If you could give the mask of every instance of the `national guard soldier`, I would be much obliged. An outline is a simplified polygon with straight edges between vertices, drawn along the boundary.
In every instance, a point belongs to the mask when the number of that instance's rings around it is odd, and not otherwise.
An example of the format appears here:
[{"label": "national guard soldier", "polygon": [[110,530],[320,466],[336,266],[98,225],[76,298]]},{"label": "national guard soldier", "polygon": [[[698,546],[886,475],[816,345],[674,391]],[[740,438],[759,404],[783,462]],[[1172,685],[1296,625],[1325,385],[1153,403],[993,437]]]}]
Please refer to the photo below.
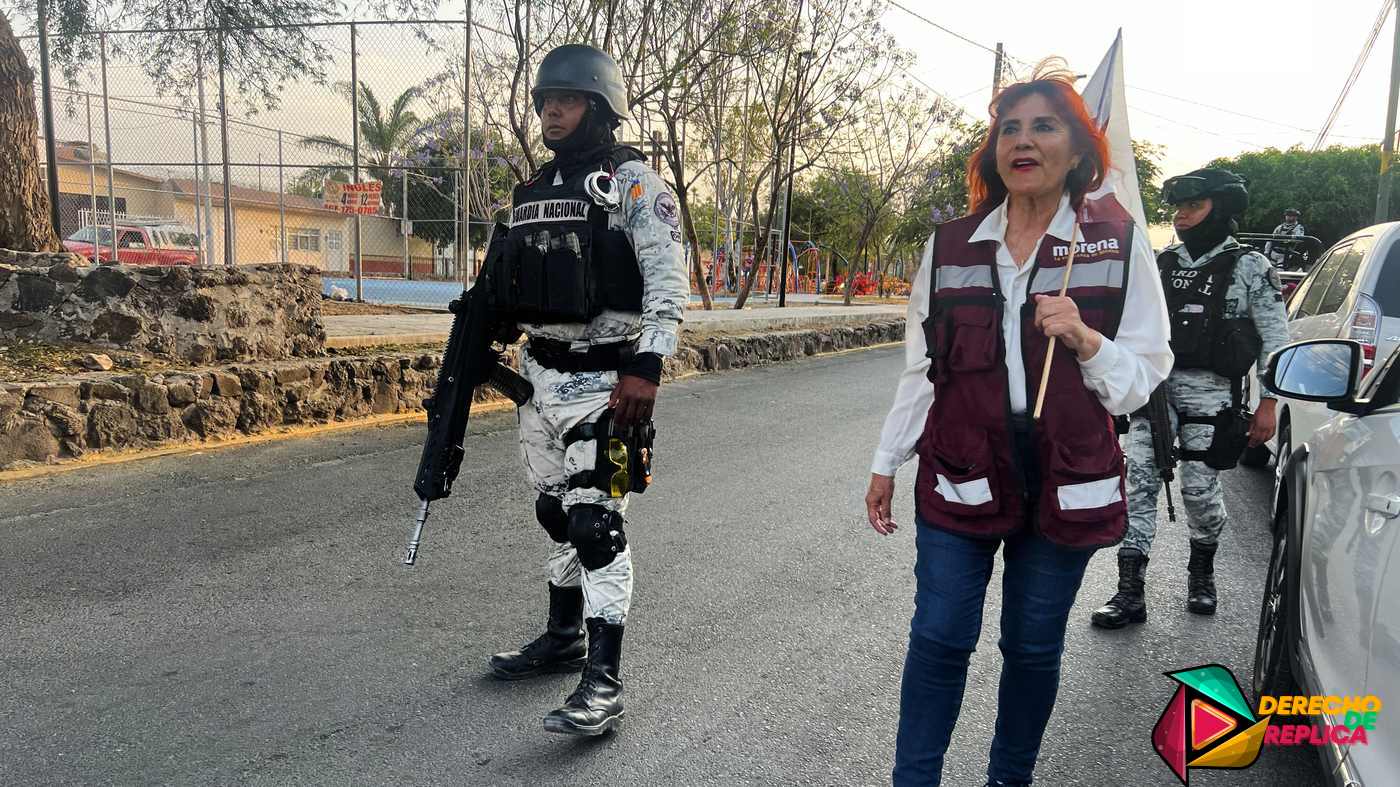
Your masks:
[{"label": "national guard soldier", "polygon": [[[1174,224],[1181,242],[1166,248],[1157,259],[1171,320],[1175,367],[1156,395],[1165,394],[1169,421],[1167,443],[1180,439],[1181,488],[1190,530],[1187,605],[1191,613],[1214,615],[1217,599],[1212,563],[1226,515],[1218,471],[1235,467],[1246,445],[1259,445],[1273,437],[1276,428],[1275,401],[1266,391],[1252,417],[1244,407],[1248,370],[1256,364],[1262,373],[1269,355],[1289,341],[1279,275],[1264,256],[1240,244],[1231,236],[1237,229],[1234,218],[1244,212],[1249,199],[1244,178],[1222,169],[1206,168],[1166,180],[1163,187],[1164,201],[1175,208]],[[1142,410],[1131,417],[1127,442],[1128,531],[1119,549],[1119,592],[1091,615],[1092,624],[1107,629],[1147,621],[1143,585],[1156,524],[1159,480],[1153,449],[1153,425]]]},{"label": "national guard soldier", "polygon": [[674,196],[638,150],[617,144],[614,131],[627,116],[628,102],[619,67],[609,55],[591,46],[572,44],[553,49],[541,62],[531,95],[542,126],[543,144],[556,155],[514,191],[509,231],[496,233],[488,261],[496,308],[514,315],[528,339],[521,354],[521,372],[534,386],[534,396],[519,410],[520,440],[526,471],[537,491],[536,516],[554,545],[547,559],[549,612],[545,633],[516,651],[497,654],[489,660],[493,675],[506,680],[582,669],[582,681],[561,707],[543,718],[548,732],[598,736],[616,727],[623,717],[620,648],[632,592],[633,569],[624,516],[630,491],[643,491],[650,480],[651,418],[665,357],[674,354],[689,292]]},{"label": "national guard soldier", "polygon": [[[1295,237],[1302,238],[1307,234],[1300,220],[1300,212],[1295,208],[1289,208],[1284,211],[1283,222],[1274,229],[1272,234],[1276,236]],[[1265,244],[1264,254],[1273,261],[1276,266],[1282,267],[1287,262],[1289,254],[1297,249],[1292,241],[1280,240],[1275,247],[1275,242],[1271,240]]]}]

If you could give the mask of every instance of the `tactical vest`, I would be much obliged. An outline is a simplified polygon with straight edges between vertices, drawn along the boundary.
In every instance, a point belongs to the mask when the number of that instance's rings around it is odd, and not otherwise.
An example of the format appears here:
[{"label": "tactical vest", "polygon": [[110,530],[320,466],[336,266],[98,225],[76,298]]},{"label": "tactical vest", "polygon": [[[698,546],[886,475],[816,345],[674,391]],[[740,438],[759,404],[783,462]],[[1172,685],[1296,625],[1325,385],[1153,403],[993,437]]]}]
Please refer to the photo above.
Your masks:
[{"label": "tactical vest", "polygon": [[[606,310],[641,312],[643,287],[639,262],[624,231],[608,228],[609,211],[585,190],[587,176],[600,171],[612,175],[623,162],[642,159],[636,150],[618,146],[594,166],[580,168],[557,186],[553,182],[556,169],[550,166],[514,189],[509,230],[498,260],[492,260],[493,304],[522,323],[586,323]],[[613,181],[614,191],[624,186]]]},{"label": "tactical vest", "polygon": [[[969,240],[988,212],[982,212],[941,225],[934,238],[929,317],[923,324],[935,393],[917,448],[920,459],[915,491],[920,518],[940,528],[975,537],[1004,537],[1026,525],[1028,507],[1035,506],[1037,530],[1054,543],[1077,548],[1095,548],[1119,542],[1125,531],[1124,461],[1109,413],[1084,383],[1075,353],[1056,341],[1042,418],[1033,428],[1042,479],[1039,500],[1027,500],[1022,471],[1015,459],[1002,315],[1006,303],[996,272],[997,242]],[[1116,335],[1125,299],[1134,224],[1112,196],[1085,204],[1080,213],[1081,242],[1077,250],[1067,294],[1075,300],[1085,324],[1110,338]],[[1068,255],[1068,242],[1047,235],[1042,242],[1029,278],[1029,298],[1019,318],[1028,402],[1035,402],[1048,341],[1034,326],[1034,294],[1059,294]]]},{"label": "tactical vest", "polygon": [[1174,367],[1180,369],[1208,369],[1233,380],[1243,376],[1256,361],[1263,341],[1250,318],[1225,319],[1225,300],[1240,257],[1250,250],[1246,247],[1238,247],[1221,253],[1204,265],[1194,268],[1186,267],[1175,250],[1164,251],[1157,259],[1171,322],[1170,346],[1175,357]]}]

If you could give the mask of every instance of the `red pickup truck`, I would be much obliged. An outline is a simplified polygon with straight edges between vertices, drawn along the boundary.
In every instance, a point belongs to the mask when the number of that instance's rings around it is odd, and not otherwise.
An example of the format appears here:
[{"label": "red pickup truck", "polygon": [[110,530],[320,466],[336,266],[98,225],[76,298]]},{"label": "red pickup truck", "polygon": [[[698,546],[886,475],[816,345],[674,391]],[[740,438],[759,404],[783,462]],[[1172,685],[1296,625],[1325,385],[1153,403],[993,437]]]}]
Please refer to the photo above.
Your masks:
[{"label": "red pickup truck", "polygon": [[[184,225],[172,223],[154,224],[118,223],[116,227],[117,235],[117,262],[121,264],[146,265],[199,265],[201,260],[199,237],[192,229]],[[64,249],[81,254],[101,264],[112,264],[112,229],[108,226],[87,226],[76,231],[64,241]]]}]

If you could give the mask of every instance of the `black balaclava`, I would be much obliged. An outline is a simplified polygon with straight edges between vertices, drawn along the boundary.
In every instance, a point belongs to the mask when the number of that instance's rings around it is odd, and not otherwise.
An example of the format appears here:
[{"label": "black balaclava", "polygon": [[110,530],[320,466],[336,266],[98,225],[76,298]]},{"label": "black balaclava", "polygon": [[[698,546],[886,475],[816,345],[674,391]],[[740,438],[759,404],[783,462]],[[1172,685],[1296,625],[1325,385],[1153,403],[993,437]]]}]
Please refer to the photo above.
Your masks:
[{"label": "black balaclava", "polygon": [[617,145],[614,132],[615,122],[609,113],[599,111],[596,100],[589,98],[589,106],[575,131],[561,140],[544,139],[544,145],[556,154],[554,160],[548,165],[557,169],[563,178],[568,178],[580,167],[595,163],[602,153]]},{"label": "black balaclava", "polygon": [[1186,247],[1192,259],[1197,260],[1237,231],[1237,225],[1233,218],[1224,215],[1219,206],[1219,197],[1212,200],[1212,210],[1201,222],[1188,229],[1178,231],[1178,235]]}]

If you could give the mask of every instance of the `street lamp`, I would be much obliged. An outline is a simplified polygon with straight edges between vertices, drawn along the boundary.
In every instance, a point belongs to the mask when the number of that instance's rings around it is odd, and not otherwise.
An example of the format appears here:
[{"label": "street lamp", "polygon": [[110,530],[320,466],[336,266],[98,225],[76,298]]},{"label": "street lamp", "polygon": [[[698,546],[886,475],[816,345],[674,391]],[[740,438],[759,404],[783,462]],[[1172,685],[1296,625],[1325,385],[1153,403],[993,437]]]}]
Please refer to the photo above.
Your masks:
[{"label": "street lamp", "polygon": [[795,164],[797,115],[800,108],[801,90],[801,79],[815,53],[809,49],[798,54],[801,64],[795,82],[793,113],[790,129],[790,148],[789,173],[786,188],[783,231],[779,252],[781,256],[781,268],[778,307],[785,307],[786,279],[788,268],[788,249],[790,240],[791,206]]}]

